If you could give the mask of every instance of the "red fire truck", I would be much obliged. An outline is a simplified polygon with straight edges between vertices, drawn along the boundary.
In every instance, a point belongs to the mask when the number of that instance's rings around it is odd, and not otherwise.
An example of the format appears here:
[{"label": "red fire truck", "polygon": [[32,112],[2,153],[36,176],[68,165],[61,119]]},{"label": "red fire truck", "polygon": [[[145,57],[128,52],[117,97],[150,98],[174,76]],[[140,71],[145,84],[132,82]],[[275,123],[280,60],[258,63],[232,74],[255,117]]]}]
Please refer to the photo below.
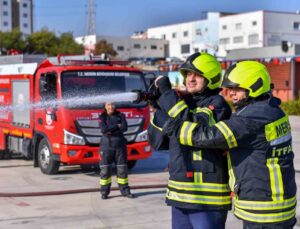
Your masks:
[{"label": "red fire truck", "polygon": [[[34,166],[40,168],[44,174],[57,174],[60,164],[85,166],[99,163],[99,143],[102,135],[99,125],[99,118],[104,101],[99,102],[97,98],[105,95],[109,98],[116,93],[125,93],[134,90],[145,91],[147,86],[142,72],[138,69],[117,65],[111,62],[104,61],[73,61],[61,63],[59,61],[55,64],[47,59],[39,65],[35,63],[25,64],[4,65],[0,66],[0,158],[8,158],[13,154],[21,154],[30,159],[34,159]],[[151,150],[147,140],[147,128],[150,116],[148,107],[146,102],[133,103],[132,101],[116,102],[117,108],[127,116],[128,130],[125,134],[127,141],[129,168],[135,166],[136,160],[148,158],[151,154]]]}]

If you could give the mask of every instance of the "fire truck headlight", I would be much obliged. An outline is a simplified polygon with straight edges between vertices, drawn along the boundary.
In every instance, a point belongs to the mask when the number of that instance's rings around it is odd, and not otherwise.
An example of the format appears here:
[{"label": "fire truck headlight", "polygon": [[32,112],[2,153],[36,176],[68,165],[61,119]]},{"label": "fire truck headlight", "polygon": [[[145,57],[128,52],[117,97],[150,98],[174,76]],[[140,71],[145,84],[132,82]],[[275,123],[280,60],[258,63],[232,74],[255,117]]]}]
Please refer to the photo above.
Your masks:
[{"label": "fire truck headlight", "polygon": [[69,145],[85,145],[85,141],[84,141],[83,137],[80,136],[72,133],[65,130],[64,131],[64,144]]},{"label": "fire truck headlight", "polygon": [[138,134],[135,140],[135,142],[139,142],[148,141],[148,134],[147,130],[144,130],[144,131]]}]

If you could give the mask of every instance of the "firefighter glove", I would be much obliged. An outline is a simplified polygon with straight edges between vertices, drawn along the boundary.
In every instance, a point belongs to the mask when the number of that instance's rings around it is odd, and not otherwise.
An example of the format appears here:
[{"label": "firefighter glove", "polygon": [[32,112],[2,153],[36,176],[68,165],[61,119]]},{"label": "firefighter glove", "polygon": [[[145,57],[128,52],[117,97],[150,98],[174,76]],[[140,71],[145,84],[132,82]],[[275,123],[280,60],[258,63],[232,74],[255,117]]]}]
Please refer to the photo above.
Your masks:
[{"label": "firefighter glove", "polygon": [[155,81],[155,86],[158,88],[160,93],[162,94],[167,91],[172,89],[171,83],[169,79],[169,77],[165,76],[159,76]]}]

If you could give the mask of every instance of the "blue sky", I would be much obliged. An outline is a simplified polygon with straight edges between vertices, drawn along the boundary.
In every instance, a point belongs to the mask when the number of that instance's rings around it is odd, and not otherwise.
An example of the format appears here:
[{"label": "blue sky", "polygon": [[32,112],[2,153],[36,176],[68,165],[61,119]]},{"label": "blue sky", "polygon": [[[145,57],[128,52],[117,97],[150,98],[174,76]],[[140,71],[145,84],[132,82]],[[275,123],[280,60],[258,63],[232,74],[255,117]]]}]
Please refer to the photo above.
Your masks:
[{"label": "blue sky", "polygon": [[[259,10],[267,10],[289,12],[295,12],[300,9],[300,0],[94,0],[95,3],[97,35],[128,36],[135,31],[145,30],[150,27],[177,23],[198,20],[200,16],[201,11],[243,12]],[[71,32],[76,36],[85,35],[87,29],[88,13],[88,0],[33,0],[34,4],[34,30],[37,31],[44,27],[59,34],[63,32]]]}]

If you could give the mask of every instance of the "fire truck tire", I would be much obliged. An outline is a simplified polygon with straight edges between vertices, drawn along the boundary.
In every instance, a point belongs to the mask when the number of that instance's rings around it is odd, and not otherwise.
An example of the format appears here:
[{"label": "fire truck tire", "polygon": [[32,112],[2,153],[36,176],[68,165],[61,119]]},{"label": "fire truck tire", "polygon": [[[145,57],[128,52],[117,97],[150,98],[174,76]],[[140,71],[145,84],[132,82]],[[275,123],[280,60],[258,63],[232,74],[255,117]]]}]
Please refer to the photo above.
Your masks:
[{"label": "fire truck tire", "polygon": [[9,152],[5,150],[2,151],[1,149],[0,154],[0,160],[7,160],[11,159],[11,155],[10,152]]},{"label": "fire truck tire", "polygon": [[136,160],[129,160],[128,162],[127,160],[127,165],[129,170],[130,170],[135,167],[135,166],[137,162]]},{"label": "fire truck tire", "polygon": [[40,142],[38,148],[38,161],[40,169],[44,174],[55,174],[58,172],[60,164],[60,162],[53,159],[52,156],[52,152],[48,142],[44,137]]},{"label": "fire truck tire", "polygon": [[7,151],[4,153],[4,159],[8,160],[11,159],[11,153]]}]

